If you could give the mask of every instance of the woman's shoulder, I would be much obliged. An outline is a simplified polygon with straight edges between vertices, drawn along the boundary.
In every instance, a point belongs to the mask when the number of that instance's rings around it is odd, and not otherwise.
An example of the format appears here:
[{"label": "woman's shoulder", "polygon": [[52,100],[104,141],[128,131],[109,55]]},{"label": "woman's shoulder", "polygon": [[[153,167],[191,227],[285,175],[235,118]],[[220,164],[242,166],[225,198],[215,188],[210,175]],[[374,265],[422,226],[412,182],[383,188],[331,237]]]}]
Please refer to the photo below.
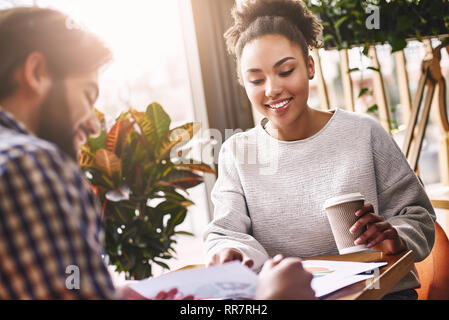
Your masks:
[{"label": "woman's shoulder", "polygon": [[232,132],[228,132],[222,142],[220,149],[220,153],[236,153],[239,151],[247,149],[252,144],[256,143],[257,139],[257,127],[255,127],[244,131],[240,130],[235,130]]},{"label": "woman's shoulder", "polygon": [[247,144],[255,139],[257,135],[257,130],[258,130],[257,126],[244,131],[240,129],[235,130],[231,133],[227,133],[224,142],[223,141],[223,146],[230,145],[235,143],[242,144]]},{"label": "woman's shoulder", "polygon": [[365,132],[376,135],[384,133],[388,134],[384,128],[383,128],[378,119],[371,115],[359,112],[354,112],[348,111],[341,109],[337,109],[338,115],[338,121],[340,126],[342,126],[348,130],[352,128],[358,132]]},{"label": "woman's shoulder", "polygon": [[368,125],[372,125],[378,120],[374,118],[374,116],[364,113],[356,111],[348,111],[337,107],[336,111],[340,116],[340,120],[344,120],[353,122],[357,122],[362,123]]}]

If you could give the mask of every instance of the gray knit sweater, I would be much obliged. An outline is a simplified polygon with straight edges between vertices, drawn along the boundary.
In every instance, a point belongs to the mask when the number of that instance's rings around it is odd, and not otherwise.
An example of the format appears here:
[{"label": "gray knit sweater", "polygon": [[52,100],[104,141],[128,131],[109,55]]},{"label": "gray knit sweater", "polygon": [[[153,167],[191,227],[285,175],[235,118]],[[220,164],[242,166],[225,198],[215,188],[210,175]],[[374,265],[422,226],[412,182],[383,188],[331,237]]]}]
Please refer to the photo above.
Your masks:
[{"label": "gray knit sweater", "polygon": [[[236,248],[255,261],[253,269],[259,271],[266,259],[279,253],[285,256],[304,257],[339,254],[323,206],[326,199],[342,194],[360,192],[366,197],[366,203],[372,203],[376,211],[395,227],[409,249],[413,250],[416,262],[422,260],[430,253],[433,246],[435,213],[423,188],[398,146],[376,120],[367,115],[336,109],[331,119],[318,133],[306,139],[294,141],[281,141],[270,136],[264,129],[265,119],[254,128],[246,132],[236,134],[224,142],[220,151],[218,178],[212,192],[212,200],[215,208],[214,219],[205,231],[206,253],[208,257],[224,248]],[[391,292],[420,286],[414,269]]]}]

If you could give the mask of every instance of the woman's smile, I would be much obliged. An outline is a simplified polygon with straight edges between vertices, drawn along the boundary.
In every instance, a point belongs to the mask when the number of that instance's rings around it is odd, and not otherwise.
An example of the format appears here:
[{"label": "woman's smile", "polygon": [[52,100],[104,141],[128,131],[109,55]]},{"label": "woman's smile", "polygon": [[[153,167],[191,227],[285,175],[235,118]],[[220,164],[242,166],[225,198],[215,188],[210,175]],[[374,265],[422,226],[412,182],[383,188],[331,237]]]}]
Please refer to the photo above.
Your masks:
[{"label": "woman's smile", "polygon": [[277,100],[264,105],[270,110],[270,111],[278,115],[283,114],[288,110],[294,98],[292,97],[290,98]]}]

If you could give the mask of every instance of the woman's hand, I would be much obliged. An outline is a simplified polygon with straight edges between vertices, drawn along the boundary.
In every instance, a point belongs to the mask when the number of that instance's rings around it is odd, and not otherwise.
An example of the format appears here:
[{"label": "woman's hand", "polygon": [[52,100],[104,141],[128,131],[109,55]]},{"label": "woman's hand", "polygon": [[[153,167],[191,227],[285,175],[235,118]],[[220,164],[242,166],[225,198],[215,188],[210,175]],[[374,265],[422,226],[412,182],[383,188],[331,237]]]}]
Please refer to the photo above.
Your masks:
[{"label": "woman's hand", "polygon": [[315,293],[311,286],[312,274],[303,269],[301,259],[297,258],[288,258],[284,259],[279,255],[274,258],[267,261],[264,265],[259,275],[258,286],[256,292],[256,299],[263,300],[310,300],[315,299]]},{"label": "woman's hand", "polygon": [[366,226],[366,231],[364,231],[354,243],[356,245],[366,244],[367,248],[375,248],[387,254],[396,254],[405,250],[406,246],[405,242],[400,237],[396,229],[382,217],[374,213],[374,209],[371,204],[367,204],[355,213],[359,218],[355,224],[351,227],[349,231],[354,234],[358,232]]},{"label": "woman's hand", "polygon": [[237,260],[238,261],[242,261],[242,264],[250,268],[252,267],[254,263],[252,259],[249,259],[244,256],[241,252],[235,249],[230,248],[226,248],[214,254],[208,263],[207,266],[219,265],[228,262]]}]

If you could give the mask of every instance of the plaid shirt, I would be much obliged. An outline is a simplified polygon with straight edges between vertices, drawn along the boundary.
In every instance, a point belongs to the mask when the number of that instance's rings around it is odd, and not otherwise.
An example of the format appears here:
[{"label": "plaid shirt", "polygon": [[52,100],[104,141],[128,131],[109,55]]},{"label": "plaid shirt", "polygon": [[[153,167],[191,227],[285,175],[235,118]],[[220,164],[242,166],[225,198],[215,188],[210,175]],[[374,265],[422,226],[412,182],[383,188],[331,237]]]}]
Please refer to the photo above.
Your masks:
[{"label": "plaid shirt", "polygon": [[53,144],[33,136],[9,114],[0,109],[0,299],[106,299],[115,298],[115,292],[111,278],[101,257],[102,247],[102,230],[97,201],[80,168]]}]

